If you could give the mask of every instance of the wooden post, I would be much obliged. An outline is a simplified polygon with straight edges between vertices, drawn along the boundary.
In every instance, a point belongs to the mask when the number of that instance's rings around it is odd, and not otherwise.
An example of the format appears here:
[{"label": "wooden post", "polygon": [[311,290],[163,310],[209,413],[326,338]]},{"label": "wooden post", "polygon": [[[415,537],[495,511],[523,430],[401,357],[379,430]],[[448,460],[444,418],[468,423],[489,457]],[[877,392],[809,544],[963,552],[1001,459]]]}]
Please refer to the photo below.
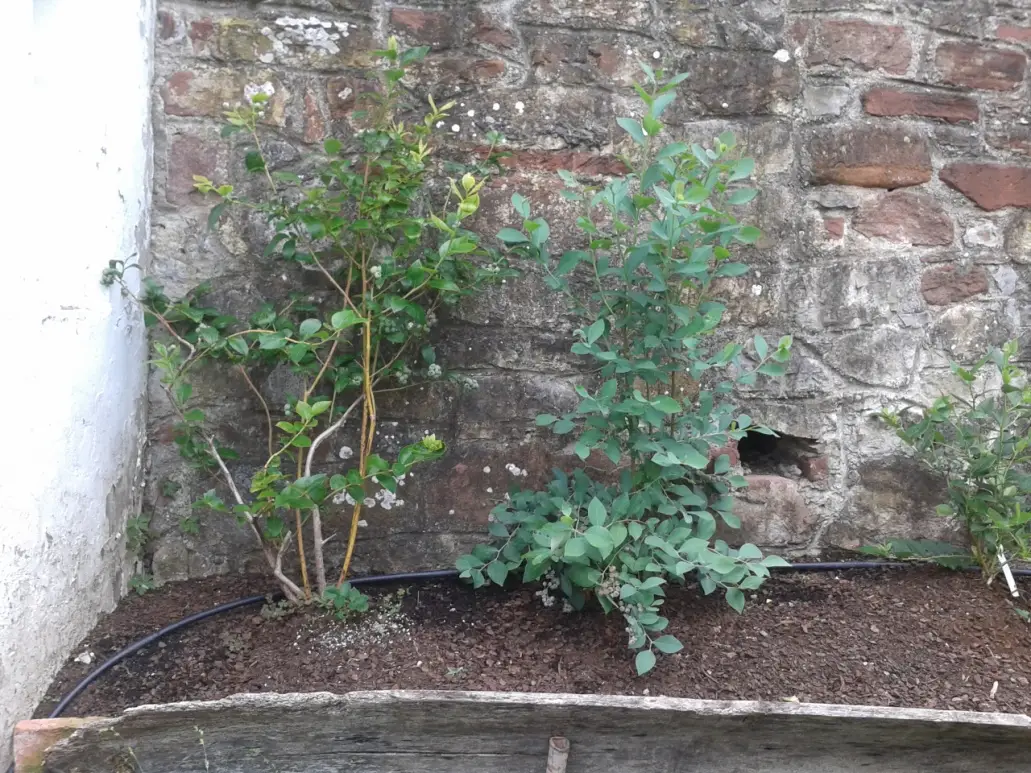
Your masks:
[{"label": "wooden post", "polygon": [[547,762],[546,773],[565,773],[570,746],[568,739],[561,737],[552,737],[549,742],[549,746]]}]

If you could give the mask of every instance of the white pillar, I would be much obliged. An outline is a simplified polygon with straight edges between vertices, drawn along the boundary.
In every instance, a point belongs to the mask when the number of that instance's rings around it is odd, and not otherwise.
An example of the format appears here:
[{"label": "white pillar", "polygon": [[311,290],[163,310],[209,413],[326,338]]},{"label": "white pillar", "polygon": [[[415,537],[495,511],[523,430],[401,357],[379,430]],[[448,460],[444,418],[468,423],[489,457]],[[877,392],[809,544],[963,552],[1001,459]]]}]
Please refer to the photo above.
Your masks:
[{"label": "white pillar", "polygon": [[141,317],[114,289],[100,287],[99,279],[109,260],[147,256],[152,168],[150,106],[155,0],[34,0],[7,0],[0,38],[4,87],[0,224],[3,246],[0,273],[0,529],[0,770],[10,763],[10,734],[14,721],[27,717],[69,652],[124,592],[130,568],[124,546],[124,522],[139,509],[144,420],[145,338]]}]

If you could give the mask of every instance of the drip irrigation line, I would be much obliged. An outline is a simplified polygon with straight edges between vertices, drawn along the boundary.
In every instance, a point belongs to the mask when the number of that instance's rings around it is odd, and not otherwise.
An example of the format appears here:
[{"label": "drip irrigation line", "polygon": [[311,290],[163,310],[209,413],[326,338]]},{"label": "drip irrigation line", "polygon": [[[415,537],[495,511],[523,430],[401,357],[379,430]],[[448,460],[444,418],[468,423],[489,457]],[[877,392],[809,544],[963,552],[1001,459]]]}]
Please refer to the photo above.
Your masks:
[{"label": "drip irrigation line", "polygon": [[[82,679],[70,692],[61,699],[48,718],[59,718],[73,701],[102,675],[132,655],[166,636],[203,620],[234,610],[268,601],[271,595],[263,594],[243,598],[188,616],[138,640],[116,653]],[[788,566],[772,567],[772,571],[779,573],[889,569],[908,568],[915,566],[909,562],[856,561],[832,562],[795,563]],[[459,572],[453,569],[366,576],[350,580],[351,585],[358,587],[409,582],[413,583],[458,578]],[[1014,576],[1031,577],[1031,569],[1012,569]],[[7,773],[14,773],[13,763]],[[975,567],[970,567],[969,571],[980,571]]]}]

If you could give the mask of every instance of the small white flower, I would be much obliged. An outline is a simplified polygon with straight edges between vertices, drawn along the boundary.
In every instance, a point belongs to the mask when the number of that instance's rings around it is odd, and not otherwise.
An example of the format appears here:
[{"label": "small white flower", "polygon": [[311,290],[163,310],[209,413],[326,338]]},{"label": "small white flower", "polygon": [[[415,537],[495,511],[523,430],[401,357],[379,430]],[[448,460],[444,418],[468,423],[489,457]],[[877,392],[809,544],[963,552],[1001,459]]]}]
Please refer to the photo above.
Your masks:
[{"label": "small white flower", "polygon": [[338,455],[341,460],[345,460],[349,459],[353,457],[353,450],[348,446],[344,446],[339,449]]},{"label": "small white flower", "polygon": [[254,104],[254,98],[261,94],[265,95],[266,97],[270,98],[275,94],[275,89],[271,82],[266,82],[262,84],[249,84],[244,87],[244,96],[248,103]]},{"label": "small white flower", "polygon": [[757,297],[762,294],[763,288],[761,284],[754,284],[751,289],[752,295]]},{"label": "small white flower", "polygon": [[490,474],[491,473],[491,469],[489,466],[485,466],[482,471],[486,474]]},{"label": "small white flower", "polygon": [[370,274],[376,279],[380,279],[382,274],[382,266],[376,265],[371,267]]},{"label": "small white flower", "polygon": [[434,363],[429,366],[427,370],[428,376],[431,378],[439,378],[442,373],[442,369],[438,364]]},{"label": "small white flower", "polygon": [[515,109],[520,113],[524,112],[525,107],[524,103],[521,101],[517,101],[515,104]]},{"label": "small white flower", "polygon": [[662,56],[661,55],[660,51],[656,50],[657,51],[654,51],[652,55],[653,59],[658,59]]},{"label": "small white flower", "polygon": [[436,128],[441,128],[444,126],[444,122],[442,121],[438,121],[436,124]]},{"label": "small white flower", "polygon": [[491,487],[489,487],[486,489],[486,493],[491,494],[493,494],[493,488]]},{"label": "small white flower", "polygon": [[780,49],[773,55],[776,60],[785,63],[789,61],[791,57],[790,53],[785,49]]},{"label": "small white flower", "polygon": [[367,508],[373,508],[376,504],[376,500],[371,497],[366,497],[363,501],[363,505]]},{"label": "small white flower", "polygon": [[453,515],[455,514],[455,510],[454,509],[450,509],[448,513],[449,515]]},{"label": "small white flower", "polygon": [[460,132],[461,128],[459,124],[453,124],[451,127],[451,132],[456,133]]},{"label": "small white flower", "polygon": [[496,111],[500,110],[500,104],[496,102],[492,104],[492,110]]},{"label": "small white flower", "polygon": [[358,527],[367,527],[368,525],[367,521],[363,519],[362,519],[358,521]]},{"label": "small white flower", "polygon": [[475,110],[471,109],[467,111],[467,116],[469,117],[473,117],[475,114]]}]

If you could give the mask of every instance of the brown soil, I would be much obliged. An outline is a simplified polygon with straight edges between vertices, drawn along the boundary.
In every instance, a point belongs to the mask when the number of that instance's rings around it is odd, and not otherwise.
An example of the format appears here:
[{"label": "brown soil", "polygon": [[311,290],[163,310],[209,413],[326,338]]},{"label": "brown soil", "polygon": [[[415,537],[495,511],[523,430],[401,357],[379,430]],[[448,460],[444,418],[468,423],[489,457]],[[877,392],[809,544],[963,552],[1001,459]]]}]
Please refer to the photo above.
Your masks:
[{"label": "brown soil", "polygon": [[[223,697],[236,692],[347,691],[358,689],[449,689],[644,694],[713,699],[780,700],[1030,713],[1031,705],[1031,628],[1017,616],[999,588],[986,588],[976,576],[917,569],[776,576],[738,616],[719,599],[701,599],[690,588],[673,590],[666,604],[671,629],[686,645],[680,654],[661,657],[653,674],[635,678],[620,619],[591,613],[569,615],[541,605],[531,589],[474,591],[455,582],[376,590],[374,612],[347,624],[314,610],[271,618],[253,606],[201,622],[142,651],[103,676],[72,705],[69,715],[108,715],[137,704]],[[95,665],[130,642],[186,615],[232,599],[269,590],[267,579],[222,578],[173,585],[140,597],[129,597],[99,625],[73,653],[94,652],[92,667],[70,660],[58,675],[36,715],[42,716]]]}]

